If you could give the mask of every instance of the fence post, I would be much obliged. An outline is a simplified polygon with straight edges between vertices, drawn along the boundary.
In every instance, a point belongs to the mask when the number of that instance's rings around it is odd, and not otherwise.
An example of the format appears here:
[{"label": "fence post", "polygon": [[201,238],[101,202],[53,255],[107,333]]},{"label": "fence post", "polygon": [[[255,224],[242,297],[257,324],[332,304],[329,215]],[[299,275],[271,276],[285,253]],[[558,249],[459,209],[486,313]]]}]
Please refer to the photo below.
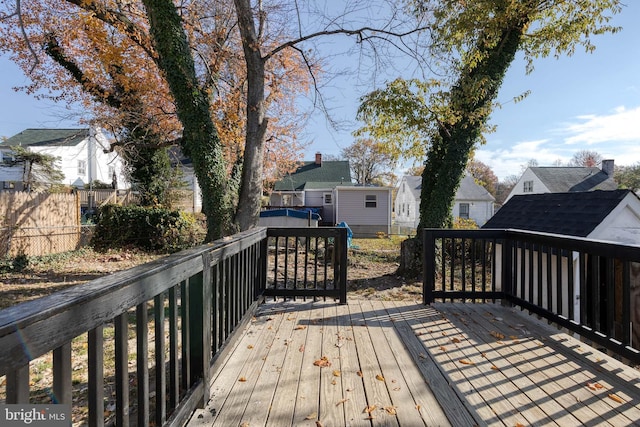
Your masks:
[{"label": "fence post", "polygon": [[435,284],[435,239],[432,230],[422,229],[423,239],[422,238],[423,261],[423,304],[426,305],[433,302],[433,291]]},{"label": "fence post", "polygon": [[502,257],[501,261],[502,265],[500,274],[502,279],[502,292],[505,297],[501,299],[503,306],[506,302],[506,298],[513,295],[513,242],[506,232],[503,242]]},{"label": "fence post", "polygon": [[333,273],[340,276],[335,278],[337,279],[340,287],[340,298],[339,300],[340,304],[347,304],[347,254],[348,249],[347,246],[347,228],[338,228],[338,236],[339,238],[335,248],[338,252],[338,256],[336,258],[338,261],[339,271]]}]

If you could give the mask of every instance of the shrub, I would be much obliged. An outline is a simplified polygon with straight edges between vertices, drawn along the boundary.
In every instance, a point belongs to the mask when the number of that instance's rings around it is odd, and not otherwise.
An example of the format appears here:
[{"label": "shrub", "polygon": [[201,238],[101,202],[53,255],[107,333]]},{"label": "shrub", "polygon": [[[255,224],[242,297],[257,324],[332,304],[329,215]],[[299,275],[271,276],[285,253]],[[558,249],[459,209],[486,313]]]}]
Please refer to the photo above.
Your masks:
[{"label": "shrub", "polygon": [[101,251],[114,248],[137,247],[147,251],[166,252],[174,252],[194,246],[202,242],[206,233],[194,216],[180,211],[154,207],[125,206],[115,205],[105,205],[99,209],[96,228],[91,242],[94,248]]}]

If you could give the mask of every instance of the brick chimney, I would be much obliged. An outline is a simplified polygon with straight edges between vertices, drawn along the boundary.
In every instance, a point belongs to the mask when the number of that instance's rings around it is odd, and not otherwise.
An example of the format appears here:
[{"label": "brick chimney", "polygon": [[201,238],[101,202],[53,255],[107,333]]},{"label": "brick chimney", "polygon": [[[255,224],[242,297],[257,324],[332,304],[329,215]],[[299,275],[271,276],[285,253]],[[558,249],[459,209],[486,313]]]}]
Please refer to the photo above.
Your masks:
[{"label": "brick chimney", "polygon": [[608,175],[608,176],[613,177],[614,173],[614,160],[610,159],[608,160],[602,160],[601,165],[601,170]]},{"label": "brick chimney", "polygon": [[315,164],[321,166],[322,164],[322,154],[319,152],[318,151],[315,155]]}]

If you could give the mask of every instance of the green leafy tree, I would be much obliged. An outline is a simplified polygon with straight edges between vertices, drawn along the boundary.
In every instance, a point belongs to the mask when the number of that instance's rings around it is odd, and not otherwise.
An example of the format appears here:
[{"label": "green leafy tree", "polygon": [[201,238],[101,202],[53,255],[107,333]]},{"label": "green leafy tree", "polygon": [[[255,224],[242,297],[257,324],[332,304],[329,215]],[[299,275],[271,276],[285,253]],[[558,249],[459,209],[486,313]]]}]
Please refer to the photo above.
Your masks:
[{"label": "green leafy tree", "polygon": [[614,179],[620,188],[629,189],[635,192],[640,191],[640,162],[630,166],[619,166],[615,168]]},{"label": "green leafy tree", "polygon": [[61,159],[52,155],[31,151],[21,146],[15,146],[11,148],[13,159],[9,166],[18,166],[22,168],[22,182],[24,191],[28,192],[35,191],[51,187],[52,185],[62,183],[64,176],[57,163]]},{"label": "green leafy tree", "polygon": [[[448,81],[437,84],[413,82],[415,89],[393,104],[387,111],[393,111],[409,125],[413,122],[414,114],[405,108],[405,99],[416,100],[415,95],[431,90],[429,96],[419,96],[426,101],[419,111],[425,112],[423,120],[430,123],[415,128],[426,137],[421,141],[426,151],[425,167],[423,171],[419,228],[434,227],[439,228],[451,225],[450,214],[456,191],[475,146],[483,140],[483,133],[490,129],[487,124],[504,77],[517,52],[522,51],[528,63],[528,70],[532,71],[534,58],[552,55],[558,57],[564,54],[571,55],[578,46],[582,46],[588,51],[594,50],[591,36],[618,30],[608,24],[611,14],[621,11],[619,0],[582,0],[569,2],[561,0],[509,0],[461,1],[456,0],[428,1],[417,0],[413,3],[417,16],[432,17],[433,56],[447,63],[450,71]],[[401,269],[415,273],[419,271],[421,250],[414,250],[414,263]]]}]

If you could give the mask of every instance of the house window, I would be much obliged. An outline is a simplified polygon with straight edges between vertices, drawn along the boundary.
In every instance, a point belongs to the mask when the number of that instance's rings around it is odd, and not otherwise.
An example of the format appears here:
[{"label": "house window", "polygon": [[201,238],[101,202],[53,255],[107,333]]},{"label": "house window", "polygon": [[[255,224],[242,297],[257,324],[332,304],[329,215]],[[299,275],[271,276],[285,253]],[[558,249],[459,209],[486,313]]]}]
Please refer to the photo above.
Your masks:
[{"label": "house window", "polygon": [[365,195],[365,208],[376,208],[377,206],[377,195]]},{"label": "house window", "polygon": [[524,181],[523,186],[523,192],[528,193],[533,192],[533,182],[532,180],[530,181]]},{"label": "house window", "polygon": [[405,184],[403,181],[402,186],[402,193],[405,193]]},{"label": "house window", "polygon": [[332,199],[332,194],[330,193],[324,193],[323,197],[325,206],[326,205],[331,205],[333,204]]},{"label": "house window", "polygon": [[469,203],[460,203],[459,208],[459,217],[465,219],[469,219]]},{"label": "house window", "polygon": [[15,182],[9,181],[3,181],[3,189],[15,189]]},{"label": "house window", "polygon": [[85,175],[86,173],[86,161],[82,160],[78,160],[78,175]]},{"label": "house window", "polygon": [[402,207],[402,212],[404,215],[405,211],[405,205],[403,202]]},{"label": "house window", "polygon": [[291,206],[292,204],[292,196],[290,195],[282,195],[282,205],[285,206]]}]

